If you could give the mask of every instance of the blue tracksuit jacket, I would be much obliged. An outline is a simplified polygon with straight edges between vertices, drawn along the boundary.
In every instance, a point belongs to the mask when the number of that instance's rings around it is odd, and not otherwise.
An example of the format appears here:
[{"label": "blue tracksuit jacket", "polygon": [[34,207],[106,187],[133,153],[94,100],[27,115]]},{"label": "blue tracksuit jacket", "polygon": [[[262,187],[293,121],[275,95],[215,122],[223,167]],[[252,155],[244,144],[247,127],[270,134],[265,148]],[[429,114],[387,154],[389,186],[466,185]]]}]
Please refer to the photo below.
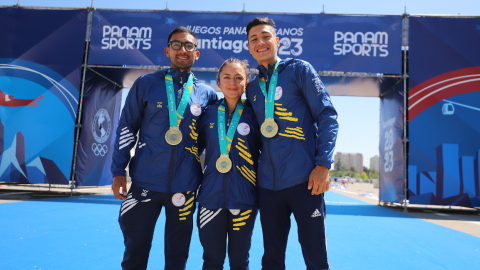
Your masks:
[{"label": "blue tracksuit jacket", "polygon": [[[220,148],[218,136],[218,107],[222,101],[218,101],[213,105],[208,107],[204,113],[200,125],[198,125],[199,135],[199,143],[206,146],[205,169],[202,184],[199,191],[197,200],[201,206],[211,209],[227,208],[228,209],[253,209],[257,207],[257,170],[259,154],[261,143],[259,127],[252,108],[245,108],[242,114],[233,139],[229,156],[233,164],[231,170],[224,174],[219,172],[216,168],[216,162],[220,155]],[[225,109],[226,119],[229,119],[228,108]]]},{"label": "blue tracksuit jacket", "polygon": [[[165,81],[165,77],[168,69],[145,75],[137,79],[127,96],[117,131],[111,169],[113,176],[125,175],[125,169],[130,160],[129,171],[133,183],[142,188],[155,191],[169,193],[197,190],[202,178],[197,141],[197,122],[202,115],[204,108],[218,99],[216,94],[210,87],[205,85],[194,78],[194,83],[189,102],[179,126],[183,136],[181,143],[175,146],[169,145],[165,140],[165,134],[170,127],[169,120],[168,104]],[[181,72],[177,69],[171,69],[175,92],[176,106],[178,106],[181,90],[185,88],[190,72]],[[138,142],[134,158],[130,159],[130,151],[137,140],[138,131]]]},{"label": "blue tracksuit jacket", "polygon": [[[310,175],[316,164],[330,168],[333,161],[333,153],[338,130],[337,113],[331,102],[330,97],[314,68],[308,62],[296,59],[287,58],[280,62],[278,68],[279,74],[275,99],[275,107],[274,118],[279,127],[279,133],[274,137],[269,139],[262,136],[263,145],[261,151],[258,173],[258,181],[259,187],[274,190],[281,190],[308,181]],[[258,121],[261,126],[265,119],[265,98],[260,88],[258,80],[260,76],[266,78],[266,86],[268,92],[269,82],[275,66],[270,64],[268,70],[263,66],[259,66],[259,75],[248,84],[246,92],[247,98],[254,110]]]}]

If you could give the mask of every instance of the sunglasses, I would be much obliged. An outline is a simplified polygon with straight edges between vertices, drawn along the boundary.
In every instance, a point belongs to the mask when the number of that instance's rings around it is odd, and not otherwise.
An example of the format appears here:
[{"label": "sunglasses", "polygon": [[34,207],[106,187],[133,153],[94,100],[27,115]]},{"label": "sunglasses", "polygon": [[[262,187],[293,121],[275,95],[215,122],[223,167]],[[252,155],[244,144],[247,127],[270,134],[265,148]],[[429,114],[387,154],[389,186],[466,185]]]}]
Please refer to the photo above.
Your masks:
[{"label": "sunglasses", "polygon": [[189,42],[171,41],[168,44],[175,50],[180,50],[182,46],[184,47],[187,52],[191,52],[195,50],[197,46],[197,45],[193,44],[195,43]]}]

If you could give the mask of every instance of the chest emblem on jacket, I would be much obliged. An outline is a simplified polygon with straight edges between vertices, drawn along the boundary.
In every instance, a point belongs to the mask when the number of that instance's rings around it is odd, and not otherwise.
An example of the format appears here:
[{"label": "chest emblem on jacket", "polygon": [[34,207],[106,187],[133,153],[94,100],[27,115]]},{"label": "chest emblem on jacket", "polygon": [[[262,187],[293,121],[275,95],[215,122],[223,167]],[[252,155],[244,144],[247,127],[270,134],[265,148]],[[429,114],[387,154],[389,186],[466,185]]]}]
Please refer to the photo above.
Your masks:
[{"label": "chest emblem on jacket", "polygon": [[162,108],[162,106],[163,102],[157,102],[157,108]]},{"label": "chest emblem on jacket", "polygon": [[192,115],[197,116],[199,116],[200,115],[202,111],[201,106],[197,103],[193,103],[190,107],[190,108]]},{"label": "chest emblem on jacket", "polygon": [[277,86],[276,88],[275,95],[275,101],[279,100],[282,96],[283,94],[283,90],[281,86]]},{"label": "chest emblem on jacket", "polygon": [[213,128],[214,127],[214,123],[210,123],[210,128]]},{"label": "chest emblem on jacket", "polygon": [[254,101],[256,101],[256,95],[254,95]]},{"label": "chest emblem on jacket", "polygon": [[250,132],[250,126],[246,123],[240,123],[239,125],[238,123],[237,129],[238,133],[244,136],[248,135]]}]

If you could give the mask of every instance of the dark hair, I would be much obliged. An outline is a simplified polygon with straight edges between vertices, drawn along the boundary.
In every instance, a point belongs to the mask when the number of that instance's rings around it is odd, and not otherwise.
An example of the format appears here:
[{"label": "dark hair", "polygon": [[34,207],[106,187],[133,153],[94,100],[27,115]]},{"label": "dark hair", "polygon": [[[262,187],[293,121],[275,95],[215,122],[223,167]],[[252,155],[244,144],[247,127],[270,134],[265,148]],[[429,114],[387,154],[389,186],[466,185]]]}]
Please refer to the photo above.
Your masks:
[{"label": "dark hair", "polygon": [[[224,67],[225,66],[229,64],[238,64],[242,66],[246,76],[247,76],[247,73],[248,61],[246,60],[242,60],[235,58],[230,58],[226,60],[225,60],[220,67],[217,76],[217,81],[221,80],[220,79],[220,74]],[[247,81],[247,77],[245,78]]]},{"label": "dark hair", "polygon": [[167,44],[168,45],[172,36],[177,33],[179,33],[183,32],[189,34],[193,36],[195,40],[195,43],[197,43],[196,34],[195,36],[194,32],[189,29],[185,27],[181,26],[182,27],[178,27],[171,31],[168,37]]},{"label": "dark hair", "polygon": [[271,19],[267,17],[262,18],[256,17],[258,18],[255,18],[247,24],[246,30],[247,34],[247,38],[248,40],[249,32],[251,29],[252,28],[259,25],[267,25],[271,26],[275,31],[275,22]]}]

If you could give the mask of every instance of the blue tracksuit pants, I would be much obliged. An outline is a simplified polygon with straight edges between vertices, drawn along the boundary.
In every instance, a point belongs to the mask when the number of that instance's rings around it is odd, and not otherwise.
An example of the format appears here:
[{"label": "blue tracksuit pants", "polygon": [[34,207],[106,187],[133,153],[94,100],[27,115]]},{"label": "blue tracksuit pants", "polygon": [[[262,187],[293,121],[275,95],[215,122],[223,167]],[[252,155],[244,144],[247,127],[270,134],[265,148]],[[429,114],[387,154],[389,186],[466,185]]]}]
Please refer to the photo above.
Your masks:
[{"label": "blue tracksuit pants", "polygon": [[203,258],[203,270],[212,270],[223,269],[224,261],[226,256],[227,244],[227,235],[228,237],[228,252],[230,267],[231,270],[249,270],[249,252],[251,245],[252,234],[258,209],[247,210],[217,209],[208,209],[199,205],[199,210],[197,216],[197,224],[199,231],[200,241],[204,249]]},{"label": "blue tracksuit pants", "polygon": [[147,267],[155,226],[163,206],[165,208],[166,218],[164,243],[165,243],[165,270],[177,270],[185,269],[188,256],[191,237],[193,226],[193,215],[196,209],[195,192],[191,191],[179,193],[164,193],[146,190],[132,184],[132,185],[127,195],[127,199],[122,203],[118,220],[124,237],[125,250],[122,264],[122,269],[146,269]]},{"label": "blue tracksuit pants", "polygon": [[262,270],[272,270],[285,269],[285,258],[287,242],[290,226],[290,217],[293,212],[297,224],[298,230],[298,237],[301,247],[307,270],[312,270],[329,269],[326,246],[325,215],[325,204],[323,194],[317,195],[311,195],[307,181],[292,187],[276,191],[262,188],[259,188],[259,204],[265,251],[262,260]]}]

